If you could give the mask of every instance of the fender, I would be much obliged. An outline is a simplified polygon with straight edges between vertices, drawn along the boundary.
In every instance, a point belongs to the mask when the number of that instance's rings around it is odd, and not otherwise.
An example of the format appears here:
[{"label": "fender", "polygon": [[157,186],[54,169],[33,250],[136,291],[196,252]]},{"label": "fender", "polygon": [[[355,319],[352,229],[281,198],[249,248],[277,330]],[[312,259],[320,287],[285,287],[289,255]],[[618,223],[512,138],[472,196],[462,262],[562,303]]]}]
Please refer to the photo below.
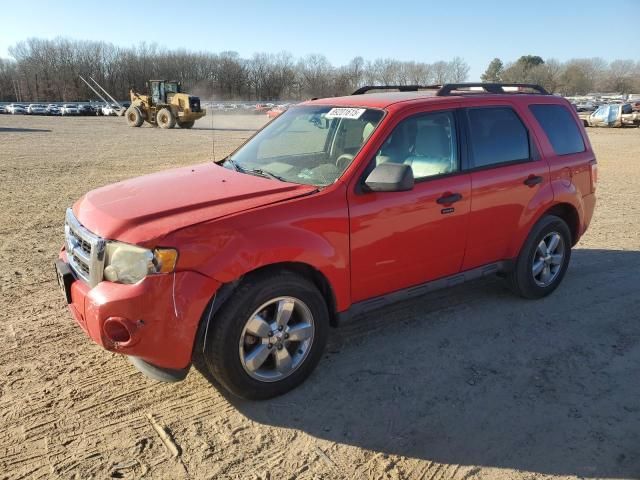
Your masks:
[{"label": "fender", "polygon": [[567,206],[573,209],[578,220],[579,225],[572,225],[569,219],[565,218],[571,231],[577,237],[573,239],[573,245],[577,242],[586,229],[587,225],[584,225],[584,206],[582,201],[582,197],[573,196],[569,193],[547,202],[540,204],[531,203],[523,215],[521,219],[517,233],[514,237],[510,249],[510,258],[516,258],[519,254],[522,247],[534,225],[545,215],[549,212],[559,207],[564,208]]},{"label": "fender", "polygon": [[541,217],[554,203],[554,193],[550,182],[545,182],[523,211],[517,227],[514,232],[508,252],[508,258],[516,258],[519,254],[520,250],[533,226]]},{"label": "fender", "polygon": [[223,284],[231,282],[256,269],[279,263],[301,263],[309,266],[323,274],[330,286],[335,299],[337,312],[350,307],[349,231],[345,186],[335,185],[315,194],[246,211],[210,222],[202,223],[173,232],[163,239],[163,244],[175,246],[179,252],[178,268],[195,270]]}]

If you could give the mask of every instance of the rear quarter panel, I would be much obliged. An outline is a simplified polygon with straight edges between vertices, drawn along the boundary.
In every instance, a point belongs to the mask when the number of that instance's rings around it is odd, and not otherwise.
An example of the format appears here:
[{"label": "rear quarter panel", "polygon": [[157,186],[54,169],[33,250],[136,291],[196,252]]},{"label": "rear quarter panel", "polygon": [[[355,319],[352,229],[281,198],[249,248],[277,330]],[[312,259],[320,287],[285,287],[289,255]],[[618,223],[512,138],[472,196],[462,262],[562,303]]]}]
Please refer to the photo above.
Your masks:
[{"label": "rear quarter panel", "polygon": [[553,204],[567,203],[573,206],[579,214],[579,235],[583,234],[587,227],[592,216],[594,205],[591,176],[591,164],[596,162],[596,158],[582,122],[569,102],[563,99],[555,97],[541,97],[529,103],[529,105],[542,104],[562,105],[571,113],[582,137],[585,148],[583,152],[565,155],[556,154],[547,136],[528,107],[522,109],[523,115],[527,115],[527,121],[531,125],[538,140],[542,155],[546,158],[549,165],[551,186],[553,193]]}]

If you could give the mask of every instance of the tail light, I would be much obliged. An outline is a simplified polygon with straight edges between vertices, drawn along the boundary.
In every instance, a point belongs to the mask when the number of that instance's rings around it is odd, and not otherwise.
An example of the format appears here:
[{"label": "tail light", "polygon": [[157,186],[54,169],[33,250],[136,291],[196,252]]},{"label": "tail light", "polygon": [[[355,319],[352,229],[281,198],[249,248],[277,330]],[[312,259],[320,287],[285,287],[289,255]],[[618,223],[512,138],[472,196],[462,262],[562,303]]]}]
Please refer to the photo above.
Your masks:
[{"label": "tail light", "polygon": [[590,164],[591,170],[590,168],[591,186],[591,191],[593,194],[596,190],[596,186],[598,178],[598,171],[597,164],[594,160],[594,162]]}]

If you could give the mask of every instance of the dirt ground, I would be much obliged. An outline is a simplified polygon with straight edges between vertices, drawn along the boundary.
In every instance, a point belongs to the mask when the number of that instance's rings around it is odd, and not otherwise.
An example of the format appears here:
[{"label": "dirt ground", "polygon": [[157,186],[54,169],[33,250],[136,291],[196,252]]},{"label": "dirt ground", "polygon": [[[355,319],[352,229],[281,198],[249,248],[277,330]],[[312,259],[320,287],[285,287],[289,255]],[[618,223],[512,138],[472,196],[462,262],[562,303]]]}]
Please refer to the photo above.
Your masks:
[{"label": "dirt ground", "polygon": [[[328,351],[315,373],[297,390],[271,401],[255,403],[225,398],[196,369],[180,384],[161,384],[144,378],[123,357],[106,352],[90,342],[69,316],[56,284],[52,263],[62,243],[64,210],[87,190],[128,177],[211,159],[214,135],[215,156],[220,159],[263,122],[262,117],[207,117],[192,130],[129,129],[122,118],[84,118],[0,117],[0,478],[294,479],[458,479],[640,478],[640,130],[589,130],[600,164],[599,201],[591,228],[575,250],[567,277],[554,295],[538,302],[513,298],[498,279],[478,281],[380,311],[332,333]],[[171,457],[147,418],[148,412],[168,431],[181,451],[177,458]]]}]

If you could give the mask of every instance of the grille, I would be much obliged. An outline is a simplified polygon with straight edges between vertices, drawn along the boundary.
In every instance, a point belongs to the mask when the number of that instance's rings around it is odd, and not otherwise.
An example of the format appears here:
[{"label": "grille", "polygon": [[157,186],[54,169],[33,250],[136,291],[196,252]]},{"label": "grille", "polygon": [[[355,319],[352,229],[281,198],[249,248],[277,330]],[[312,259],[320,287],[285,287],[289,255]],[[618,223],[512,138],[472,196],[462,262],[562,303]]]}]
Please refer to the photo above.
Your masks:
[{"label": "grille", "polygon": [[104,253],[105,241],[100,237],[94,234],[81,225],[75,217],[71,209],[67,209],[65,224],[65,243],[69,264],[76,276],[92,286],[96,285],[102,280],[104,263]]},{"label": "grille", "polygon": [[190,108],[192,112],[200,112],[201,110],[200,100],[199,97],[189,97]]}]

